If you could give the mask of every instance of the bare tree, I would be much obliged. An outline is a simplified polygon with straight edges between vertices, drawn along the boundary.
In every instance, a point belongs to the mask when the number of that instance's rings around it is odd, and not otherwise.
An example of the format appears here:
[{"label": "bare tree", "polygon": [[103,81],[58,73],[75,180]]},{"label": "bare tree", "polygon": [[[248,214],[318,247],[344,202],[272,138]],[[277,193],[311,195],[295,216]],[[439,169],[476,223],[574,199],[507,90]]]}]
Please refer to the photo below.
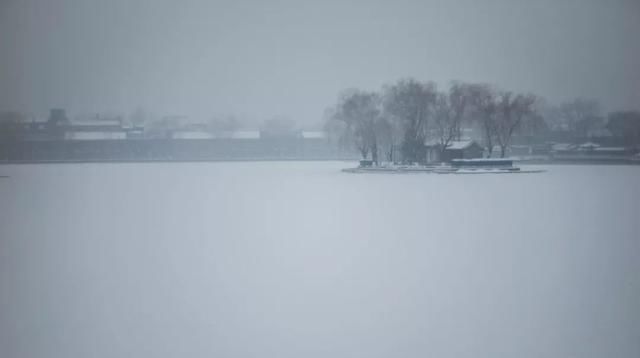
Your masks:
[{"label": "bare tree", "polygon": [[584,138],[589,137],[593,135],[594,131],[605,128],[605,121],[604,117],[596,115],[588,116],[582,119],[576,123],[575,134],[579,137]]},{"label": "bare tree", "polygon": [[511,92],[503,92],[498,95],[496,123],[495,128],[496,140],[500,147],[500,156],[504,158],[507,149],[510,144],[514,133],[520,126],[527,117],[533,113],[533,106],[536,100],[536,96],[519,94],[515,95]]},{"label": "bare tree", "polygon": [[396,117],[391,116],[381,115],[376,123],[376,133],[378,145],[384,156],[384,159],[389,162],[394,162],[397,158],[397,150],[401,145],[403,138],[403,129],[401,124]]},{"label": "bare tree", "polygon": [[403,135],[403,139],[401,149],[404,161],[412,163],[425,161],[425,150],[424,143],[426,138],[428,121],[432,113],[434,105],[436,101],[436,86],[432,83],[422,83],[412,79],[401,80],[392,85],[386,86],[384,90],[384,111],[386,115],[402,123]]},{"label": "bare tree", "polygon": [[348,137],[355,145],[363,159],[367,159],[370,152],[372,161],[378,164],[378,142],[376,126],[380,123],[380,98],[376,93],[357,90],[351,90],[343,93],[339,98],[333,118],[344,123],[345,127],[344,135]]},{"label": "bare tree", "polygon": [[563,121],[566,127],[574,136],[585,137],[591,128],[592,130],[595,126],[604,124],[600,114],[601,111],[599,103],[594,99],[577,98],[571,101],[560,104],[560,110]]},{"label": "bare tree", "polygon": [[485,84],[474,84],[469,87],[470,100],[474,117],[479,123],[483,133],[484,141],[488,153],[488,157],[491,157],[495,140],[497,135],[497,114],[498,110],[497,101],[497,97],[495,89]]},{"label": "bare tree", "polygon": [[516,131],[516,135],[531,137],[536,137],[540,138],[548,135],[550,128],[544,117],[537,108],[534,108],[533,113],[527,117],[527,120],[522,123]]},{"label": "bare tree", "polygon": [[468,106],[470,101],[469,86],[464,84],[455,83],[451,85],[448,93],[438,93],[436,99],[434,107],[434,118],[431,131],[432,135],[437,141],[441,157],[446,149],[453,140],[460,140],[461,136],[461,126]]},{"label": "bare tree", "polygon": [[617,137],[622,138],[626,146],[640,146],[640,112],[636,111],[620,111],[616,112],[613,112],[608,115],[608,120],[607,127],[612,134]]},{"label": "bare tree", "polygon": [[27,118],[24,114],[17,112],[8,111],[6,112],[0,112],[0,141],[9,141],[13,140],[18,139],[23,131],[23,127],[27,120]]},{"label": "bare tree", "polygon": [[323,130],[327,135],[329,141],[337,143],[340,148],[352,147],[353,141],[349,136],[347,125],[344,121],[339,120],[336,115],[337,111],[335,107],[329,107],[325,109],[323,116],[324,123],[323,126]]}]

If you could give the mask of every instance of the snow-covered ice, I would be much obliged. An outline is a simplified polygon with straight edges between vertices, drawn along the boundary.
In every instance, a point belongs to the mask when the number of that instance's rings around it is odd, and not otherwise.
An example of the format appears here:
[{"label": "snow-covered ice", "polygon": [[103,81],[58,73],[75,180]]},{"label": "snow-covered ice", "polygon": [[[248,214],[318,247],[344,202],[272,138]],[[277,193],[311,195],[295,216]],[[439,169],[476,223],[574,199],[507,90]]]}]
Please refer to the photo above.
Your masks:
[{"label": "snow-covered ice", "polygon": [[0,173],[11,177],[0,180],[0,357],[581,357],[640,357],[640,166],[551,166],[542,174],[459,176],[431,175],[351,175],[339,171],[353,163],[324,162],[108,164],[0,166]]}]

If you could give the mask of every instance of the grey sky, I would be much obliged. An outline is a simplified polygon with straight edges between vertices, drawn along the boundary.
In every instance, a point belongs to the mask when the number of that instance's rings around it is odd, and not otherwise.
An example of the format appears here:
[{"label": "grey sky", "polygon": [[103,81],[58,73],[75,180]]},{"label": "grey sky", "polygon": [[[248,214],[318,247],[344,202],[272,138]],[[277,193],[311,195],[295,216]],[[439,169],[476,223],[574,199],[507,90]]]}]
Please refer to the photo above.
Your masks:
[{"label": "grey sky", "polygon": [[282,114],[309,123],[321,120],[323,109],[334,102],[339,91],[348,87],[375,89],[385,83],[408,75],[445,84],[452,79],[488,82],[510,89],[534,92],[555,101],[578,96],[598,97],[607,109],[640,108],[640,2],[632,0],[448,1],[302,1],[298,0],[258,1],[0,0],[0,108],[45,113],[50,107],[63,107],[72,113],[114,111],[129,113],[138,106],[157,114],[187,114],[194,120],[206,120],[214,114],[235,113],[259,120]]}]

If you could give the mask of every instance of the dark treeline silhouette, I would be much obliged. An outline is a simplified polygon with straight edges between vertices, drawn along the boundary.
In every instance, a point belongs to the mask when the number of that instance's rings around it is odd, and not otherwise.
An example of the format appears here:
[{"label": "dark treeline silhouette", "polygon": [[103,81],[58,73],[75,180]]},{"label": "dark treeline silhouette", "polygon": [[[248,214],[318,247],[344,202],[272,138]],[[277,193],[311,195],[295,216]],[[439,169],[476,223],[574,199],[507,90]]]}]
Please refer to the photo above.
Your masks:
[{"label": "dark treeline silhouette", "polygon": [[575,142],[601,136],[614,136],[619,139],[624,138],[627,146],[637,146],[640,138],[640,112],[616,112],[609,114],[608,122],[601,114],[598,101],[579,98],[556,106],[548,104],[542,97],[528,93],[517,93],[486,84],[453,82],[445,88],[440,88],[433,82],[423,82],[411,78],[400,80],[382,87],[381,91],[345,90],[339,96],[336,104],[329,110],[324,129],[341,144],[355,146],[363,158],[377,163],[381,161],[411,163],[425,162],[427,146],[436,147],[442,154],[452,142],[464,139],[477,139],[484,147],[487,158],[496,155],[504,158],[514,141],[539,142],[564,141]]},{"label": "dark treeline silhouette", "polygon": [[[349,153],[355,149],[362,158],[373,162],[420,163],[446,160],[448,148],[460,148],[460,143],[474,141],[485,157],[513,155],[515,147],[526,147],[528,154],[549,155],[554,144],[569,144],[591,148],[595,145],[605,146],[597,154],[633,155],[640,149],[640,111],[615,111],[605,116],[597,100],[579,98],[555,105],[534,94],[509,91],[486,84],[454,82],[441,88],[433,82],[422,82],[409,77],[386,85],[377,91],[351,89],[343,91],[334,105],[325,114],[324,133],[306,132],[298,128],[294,120],[282,116],[265,120],[257,129],[249,130],[246,122],[234,116],[218,116],[205,123],[185,123],[183,116],[167,116],[155,118],[141,109],[134,111],[129,118],[97,115],[93,118],[70,121],[62,109],[53,109],[45,122],[13,110],[0,112],[0,159],[21,161],[74,158],[80,160],[85,158],[147,160],[173,158],[235,158],[236,152],[249,153],[242,158],[256,158],[267,152],[279,153],[268,158],[346,158],[355,156]],[[319,148],[338,141],[340,151]],[[313,147],[313,149],[275,149],[283,146],[293,148]],[[122,139],[138,141],[133,143]],[[565,151],[567,155],[577,154]]]}]

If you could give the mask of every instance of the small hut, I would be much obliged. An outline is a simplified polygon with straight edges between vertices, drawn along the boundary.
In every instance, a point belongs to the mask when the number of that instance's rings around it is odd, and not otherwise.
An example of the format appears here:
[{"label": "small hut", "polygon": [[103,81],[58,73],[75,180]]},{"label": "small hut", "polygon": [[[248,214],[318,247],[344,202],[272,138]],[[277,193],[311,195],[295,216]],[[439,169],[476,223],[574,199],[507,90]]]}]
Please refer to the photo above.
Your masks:
[{"label": "small hut", "polygon": [[461,140],[459,141],[453,141],[448,144],[444,151],[441,151],[441,145],[433,143],[427,145],[427,162],[450,162],[455,159],[468,159],[483,158],[484,148],[475,141],[471,140]]}]

